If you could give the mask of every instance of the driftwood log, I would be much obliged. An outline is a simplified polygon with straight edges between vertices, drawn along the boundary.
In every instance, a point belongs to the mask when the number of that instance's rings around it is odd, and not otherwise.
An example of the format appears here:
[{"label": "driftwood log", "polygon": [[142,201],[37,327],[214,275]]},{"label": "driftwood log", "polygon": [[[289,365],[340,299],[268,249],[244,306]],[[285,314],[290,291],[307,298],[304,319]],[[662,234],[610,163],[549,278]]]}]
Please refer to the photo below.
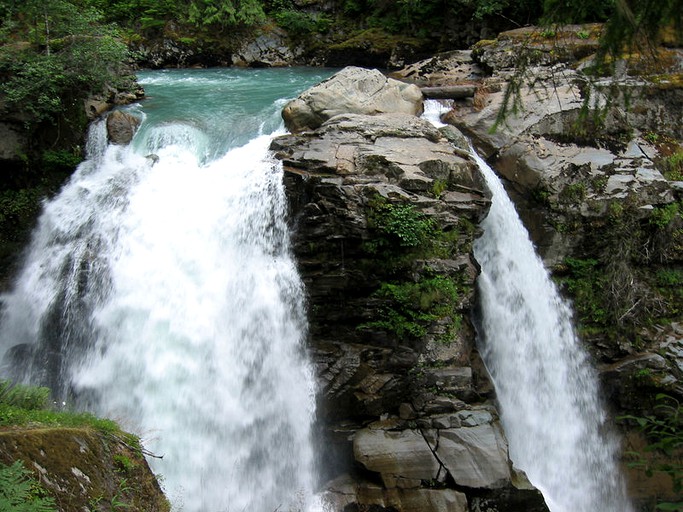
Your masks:
[{"label": "driftwood log", "polygon": [[474,96],[476,87],[472,85],[454,85],[452,86],[421,87],[421,90],[425,98],[434,99],[460,99]]}]

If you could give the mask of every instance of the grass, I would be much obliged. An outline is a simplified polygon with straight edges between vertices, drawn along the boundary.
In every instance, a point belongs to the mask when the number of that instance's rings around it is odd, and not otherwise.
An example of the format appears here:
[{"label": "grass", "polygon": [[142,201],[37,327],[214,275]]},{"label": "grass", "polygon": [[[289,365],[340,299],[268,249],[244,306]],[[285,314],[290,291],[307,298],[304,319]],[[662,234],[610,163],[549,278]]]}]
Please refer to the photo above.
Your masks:
[{"label": "grass", "polygon": [[50,392],[48,388],[14,384],[6,380],[0,380],[0,427],[89,427],[105,433],[116,434],[121,434],[121,430],[117,423],[112,420],[99,418],[89,413],[58,410],[52,410],[49,401]]}]

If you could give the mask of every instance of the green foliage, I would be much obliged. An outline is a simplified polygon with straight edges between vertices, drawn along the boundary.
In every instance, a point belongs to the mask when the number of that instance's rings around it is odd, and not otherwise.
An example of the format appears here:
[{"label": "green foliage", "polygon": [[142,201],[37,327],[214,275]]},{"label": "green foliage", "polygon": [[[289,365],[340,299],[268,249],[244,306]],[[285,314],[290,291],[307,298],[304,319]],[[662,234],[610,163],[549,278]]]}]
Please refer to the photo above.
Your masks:
[{"label": "green foliage", "polygon": [[284,9],[279,11],[275,14],[275,18],[278,25],[286,30],[293,36],[303,36],[315,33],[323,33],[328,31],[332,23],[332,19],[328,16],[323,14],[316,14],[308,13],[292,9]]},{"label": "green foliage", "polygon": [[198,26],[206,26],[217,25],[223,27],[242,25],[245,26],[252,26],[265,21],[265,14],[262,7],[262,2],[255,0],[193,0],[189,3],[188,12],[188,21]]},{"label": "green foliage", "polygon": [[604,271],[596,259],[583,259],[567,258],[564,262],[569,274],[560,281],[566,286],[574,301],[574,306],[584,322],[595,324],[605,324],[609,318],[608,312],[604,304],[603,296],[608,284]]},{"label": "green foliage", "polygon": [[584,200],[586,196],[587,192],[587,188],[584,182],[577,182],[568,185],[560,192],[559,197],[560,201],[570,204],[577,204]]},{"label": "green foliage", "polygon": [[391,203],[378,196],[370,204],[368,219],[369,227],[377,231],[379,235],[369,247],[370,252],[376,252],[380,249],[396,247],[407,248],[415,248],[427,242],[435,232],[435,228],[433,222],[411,204],[403,203]]},{"label": "green foliage", "polygon": [[49,392],[48,388],[19,385],[15,385],[5,380],[0,380],[0,427],[36,424],[57,427],[91,427],[102,432],[119,434],[120,430],[117,424],[111,420],[98,418],[88,413],[81,413],[65,411],[56,411],[48,408]]},{"label": "green foliage", "polygon": [[127,456],[123,454],[116,454],[112,457],[117,471],[121,473],[128,474],[134,470],[136,466],[135,462],[133,461]]},{"label": "green foliage", "polygon": [[3,27],[12,29],[6,32],[4,43],[10,43],[17,38],[31,43],[7,44],[0,47],[0,76],[3,76],[0,93],[7,105],[30,115],[27,124],[34,125],[48,120],[53,122],[72,108],[77,99],[103,90],[106,84],[116,85],[123,63],[128,57],[127,47],[118,39],[118,33],[113,26],[102,24],[102,14],[93,8],[80,6],[66,0],[48,0],[41,2],[36,0],[16,5],[3,21]]},{"label": "green foliage", "polygon": [[677,203],[671,203],[665,206],[655,208],[652,213],[649,220],[650,224],[660,229],[665,229],[680,213],[681,204]]},{"label": "green foliage", "polygon": [[457,285],[453,280],[443,276],[434,276],[415,282],[383,283],[372,296],[385,302],[382,319],[361,325],[360,328],[374,328],[381,329],[394,333],[400,340],[419,339],[426,335],[429,323],[447,317],[456,322],[460,320],[455,311],[459,295]]},{"label": "green foliage", "polygon": [[27,386],[19,384],[14,385],[9,381],[0,381],[0,404],[21,408],[32,411],[43,409],[47,406],[50,394],[50,390],[45,387],[41,387]]},{"label": "green foliage", "polygon": [[446,191],[448,187],[448,183],[447,180],[442,180],[436,179],[438,180],[434,180],[431,190],[432,195],[436,198],[440,197],[442,193]]},{"label": "green foliage", "polygon": [[[652,462],[639,453],[630,453],[638,459],[629,465],[641,469],[650,477],[657,473],[665,474],[671,479],[674,493],[680,494],[683,490],[683,465],[680,458],[683,447],[683,407],[679,401],[672,397],[664,394],[658,394],[656,398],[657,404],[654,408],[652,414],[641,416],[629,415],[620,417],[619,420],[625,420],[635,423],[643,434],[644,433],[649,443],[645,449],[645,453],[661,453],[668,459],[663,462]],[[669,502],[660,503],[656,506],[656,510],[671,511],[680,511],[683,507],[683,500],[675,503]]]},{"label": "green foliage", "polygon": [[39,208],[39,200],[41,196],[40,192],[36,189],[23,189],[15,190],[9,189],[0,192],[0,224],[5,223],[14,223],[31,218],[36,214]]},{"label": "green foliage", "polygon": [[59,150],[50,150],[44,151],[41,158],[43,169],[49,172],[52,171],[59,171],[64,170],[73,171],[82,160],[82,155],[78,152],[71,150],[57,149]]},{"label": "green foliage", "polygon": [[664,176],[668,179],[674,181],[683,181],[683,151],[679,151],[661,160],[661,164]]},{"label": "green foliage", "polygon": [[10,466],[0,463],[0,509],[4,512],[55,512],[57,508],[53,499],[45,496],[44,492],[39,483],[33,476],[33,474],[24,467],[22,461],[16,461]]},{"label": "green foliage", "polygon": [[669,287],[676,287],[683,286],[683,271],[678,269],[661,269],[656,272],[656,278],[658,286]]}]

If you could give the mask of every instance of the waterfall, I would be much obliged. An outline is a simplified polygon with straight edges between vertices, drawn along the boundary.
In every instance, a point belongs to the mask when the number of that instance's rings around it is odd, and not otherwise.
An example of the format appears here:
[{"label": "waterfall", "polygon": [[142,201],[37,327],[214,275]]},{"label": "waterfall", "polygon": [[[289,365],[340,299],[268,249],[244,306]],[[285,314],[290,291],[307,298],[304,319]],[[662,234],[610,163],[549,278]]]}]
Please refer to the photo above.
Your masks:
[{"label": "waterfall", "polygon": [[607,424],[607,418],[599,400],[597,376],[579,342],[573,328],[570,308],[559,295],[502,185],[488,165],[472,151],[493,195],[491,210],[482,225],[484,234],[474,245],[475,256],[481,267],[478,285],[480,294],[481,318],[479,346],[486,365],[493,379],[513,462],[528,475],[531,482],[541,490],[552,512],[626,512],[633,510],[627,499],[617,463],[618,442]]},{"label": "waterfall", "polygon": [[[267,152],[272,136],[258,133],[278,123],[281,102],[330,73],[322,71],[299,79],[290,71],[185,71],[176,73],[158,72],[145,76],[153,100],[130,111],[145,118],[131,146],[108,146],[103,122],[94,125],[88,142],[89,154],[57,197],[47,202],[13,290],[2,296],[2,377],[51,386],[59,403],[114,418],[143,437],[146,448],[163,458],[149,461],[162,478],[175,510],[190,512],[306,510],[312,502],[314,479],[311,427],[314,416],[314,378],[303,344],[306,333],[303,288],[290,253],[281,165]],[[209,123],[171,113],[164,95],[188,85],[189,96],[174,100],[184,107],[194,98],[205,103],[212,93],[231,106],[214,113]],[[261,111],[239,94],[246,75],[256,95],[270,93]]]}]

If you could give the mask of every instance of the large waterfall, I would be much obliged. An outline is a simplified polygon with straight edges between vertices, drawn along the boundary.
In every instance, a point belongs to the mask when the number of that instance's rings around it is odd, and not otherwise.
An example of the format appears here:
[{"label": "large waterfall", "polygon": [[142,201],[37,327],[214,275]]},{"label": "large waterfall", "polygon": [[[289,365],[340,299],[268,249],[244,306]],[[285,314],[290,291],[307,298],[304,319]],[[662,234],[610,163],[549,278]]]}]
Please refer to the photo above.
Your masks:
[{"label": "large waterfall", "polygon": [[103,122],[92,126],[87,157],[58,196],[47,202],[13,290],[2,297],[3,376],[50,386],[65,407],[85,408],[116,419],[142,436],[147,448],[164,458],[151,460],[177,510],[189,512],[304,510],[310,503],[314,482],[311,424],[314,413],[314,389],[312,369],[301,344],[306,334],[302,287],[291,257],[285,220],[286,206],[279,165],[268,155],[269,135],[280,125],[279,114],[283,101],[330,74],[325,70],[198,70],[142,73],[141,79],[151,99],[129,110],[144,120],[131,146],[107,145]]},{"label": "large waterfall", "polygon": [[512,460],[542,492],[551,512],[627,512],[631,510],[617,465],[618,443],[606,424],[607,418],[598,398],[597,377],[574,332],[570,310],[552,283],[500,181],[484,161],[474,155],[493,194],[492,208],[483,224],[484,234],[475,244],[475,257],[482,267],[478,282],[481,304],[480,349],[494,382]]}]

